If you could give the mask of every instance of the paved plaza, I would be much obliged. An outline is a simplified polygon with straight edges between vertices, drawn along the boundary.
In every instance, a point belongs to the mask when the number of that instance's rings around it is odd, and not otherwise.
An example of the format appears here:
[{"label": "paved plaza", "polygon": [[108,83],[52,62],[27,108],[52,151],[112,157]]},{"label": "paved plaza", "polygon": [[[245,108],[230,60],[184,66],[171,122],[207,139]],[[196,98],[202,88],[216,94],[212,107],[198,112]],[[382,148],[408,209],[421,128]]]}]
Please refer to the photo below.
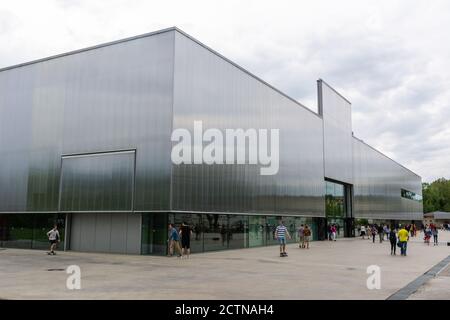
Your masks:
[{"label": "paved plaza", "polygon": [[[60,252],[55,256],[48,256],[44,251],[11,249],[0,249],[0,299],[7,299],[386,299],[450,255],[450,248],[445,242],[450,240],[450,232],[440,232],[441,245],[436,247],[424,245],[419,236],[409,243],[408,257],[389,255],[389,242],[380,243],[359,239],[340,239],[336,242],[322,241],[312,243],[309,250],[299,248],[293,244],[288,246],[289,257],[280,258],[276,246],[195,254],[189,259],[149,256],[101,254],[73,252]],[[449,299],[450,285],[450,272],[448,268],[411,295],[410,299]],[[67,275],[65,269],[70,265],[78,265],[81,269],[81,290],[67,290],[66,285]],[[381,289],[369,290],[365,283],[369,276],[366,272],[368,265],[378,265],[381,269]]]}]

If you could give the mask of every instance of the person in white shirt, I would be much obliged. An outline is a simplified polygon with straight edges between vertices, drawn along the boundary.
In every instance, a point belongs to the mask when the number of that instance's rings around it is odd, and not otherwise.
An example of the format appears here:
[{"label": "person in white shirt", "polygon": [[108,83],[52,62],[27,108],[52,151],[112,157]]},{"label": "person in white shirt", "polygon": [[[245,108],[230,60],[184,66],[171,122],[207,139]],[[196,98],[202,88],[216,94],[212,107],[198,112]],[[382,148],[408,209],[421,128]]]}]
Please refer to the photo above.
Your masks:
[{"label": "person in white shirt", "polygon": [[360,234],[363,240],[364,238],[365,240],[366,232],[366,228],[363,224],[360,229]]},{"label": "person in white shirt", "polygon": [[60,242],[60,237],[59,232],[57,228],[57,225],[54,225],[54,228],[48,232],[47,233],[48,238],[50,243],[50,252],[48,252],[48,255],[54,255],[56,254],[54,250],[55,250],[57,243]]}]

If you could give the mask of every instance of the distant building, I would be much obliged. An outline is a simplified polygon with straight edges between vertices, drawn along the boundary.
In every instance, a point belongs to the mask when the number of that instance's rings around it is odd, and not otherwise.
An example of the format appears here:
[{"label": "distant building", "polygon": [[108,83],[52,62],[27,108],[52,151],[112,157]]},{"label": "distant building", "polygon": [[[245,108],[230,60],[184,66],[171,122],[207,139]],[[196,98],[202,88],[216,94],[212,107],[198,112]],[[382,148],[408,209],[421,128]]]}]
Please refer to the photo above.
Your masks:
[{"label": "distant building", "polygon": [[450,222],[450,212],[434,211],[436,212],[432,212],[426,213],[424,214],[423,223],[426,224],[431,224],[431,223],[439,225],[444,224],[449,224]]}]

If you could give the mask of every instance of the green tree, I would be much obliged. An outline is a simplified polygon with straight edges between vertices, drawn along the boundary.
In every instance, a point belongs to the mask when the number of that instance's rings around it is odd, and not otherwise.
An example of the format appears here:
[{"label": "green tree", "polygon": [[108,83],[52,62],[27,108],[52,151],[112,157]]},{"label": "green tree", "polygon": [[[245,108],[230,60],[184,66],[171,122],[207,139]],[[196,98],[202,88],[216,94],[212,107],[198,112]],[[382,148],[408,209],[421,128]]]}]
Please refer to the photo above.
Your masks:
[{"label": "green tree", "polygon": [[423,200],[424,212],[443,211],[450,212],[450,180],[443,178],[441,178],[431,183],[423,183]]}]

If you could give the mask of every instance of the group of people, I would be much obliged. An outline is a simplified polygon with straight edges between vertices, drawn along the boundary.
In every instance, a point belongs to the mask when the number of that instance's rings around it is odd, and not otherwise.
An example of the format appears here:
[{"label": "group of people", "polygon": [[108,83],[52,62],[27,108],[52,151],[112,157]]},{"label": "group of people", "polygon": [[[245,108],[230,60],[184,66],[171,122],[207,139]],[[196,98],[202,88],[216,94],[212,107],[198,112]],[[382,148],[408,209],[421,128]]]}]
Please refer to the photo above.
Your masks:
[{"label": "group of people", "polygon": [[[168,226],[168,256],[172,256],[175,254],[182,259],[185,255],[189,259],[190,253],[190,241],[192,234],[192,228],[184,221],[178,229],[172,222]],[[284,257],[287,256],[286,245],[287,240],[292,238],[286,226],[285,226],[281,220],[276,228],[274,234],[280,245],[280,257]],[[297,230],[299,241],[299,248],[304,248],[309,249],[309,245],[312,233],[311,229],[307,224],[302,224]]]},{"label": "group of people", "polygon": [[396,255],[396,250],[397,246],[400,247],[402,256],[406,256],[407,248],[407,242],[409,241],[410,233],[406,228],[399,225],[399,226],[398,230],[394,228],[395,227],[390,228],[389,235],[389,239],[391,246],[391,255]]},{"label": "group of people", "polygon": [[386,240],[389,240],[391,245],[390,248],[391,255],[396,255],[396,250],[397,246],[400,247],[402,256],[406,256],[407,246],[407,242],[409,241],[410,231],[400,225],[397,230],[394,226],[390,227],[387,224],[381,225],[374,224],[366,226],[362,225],[360,228],[360,235],[364,240],[367,234],[369,241],[371,238],[374,244],[377,234],[379,237],[379,242],[382,243],[386,235]]},{"label": "group of people", "polygon": [[[366,235],[370,241],[370,238],[374,243],[378,234],[380,244],[384,239],[389,240],[389,235],[392,228],[387,224],[374,224],[365,226],[364,225],[360,226],[360,235],[364,240]],[[408,233],[410,237],[415,237],[417,234],[417,228],[415,224],[407,224],[404,228]]]},{"label": "group of people", "polygon": [[175,250],[178,257],[181,258],[185,257],[188,258],[190,257],[190,240],[193,232],[191,227],[184,221],[179,228],[178,230],[174,224],[170,223],[168,227],[169,232],[168,239],[168,247],[169,251],[168,256],[173,256]]},{"label": "group of people", "polygon": [[382,243],[384,239],[385,236],[388,240],[389,238],[389,234],[391,230],[389,226],[387,224],[383,225],[383,224],[378,225],[376,224],[371,225],[364,226],[363,224],[360,228],[360,235],[364,240],[367,235],[367,237],[370,241],[371,238],[374,243],[377,235],[379,236],[379,242]]},{"label": "group of people", "polygon": [[[392,227],[386,224],[361,225],[360,227],[360,235],[364,240],[366,236],[374,242],[378,234],[379,242],[382,243],[385,236],[391,245],[391,255],[396,255],[396,247],[400,247],[402,256],[406,256],[407,246],[410,237],[415,237],[418,231],[415,224],[410,224],[403,227],[399,224],[398,228]],[[171,222],[168,227],[168,255],[173,256],[176,250],[177,256],[181,258],[190,256],[190,240],[194,230],[184,221],[178,229]],[[286,239],[291,239],[291,236],[286,226],[284,226],[283,221],[280,220],[279,224],[276,228],[274,234],[280,245],[280,257],[287,257],[286,246]],[[304,248],[309,249],[309,245],[312,233],[311,228],[305,224],[301,224],[297,231],[299,242],[299,248]],[[431,224],[422,226],[424,233],[424,242],[429,245],[431,237],[433,237],[434,246],[438,246],[438,227],[432,223]],[[50,244],[50,248],[49,255],[55,255],[55,249],[60,241],[60,237],[57,224],[47,234]],[[333,224],[328,226],[329,241],[336,241],[337,226]]]},{"label": "group of people", "polygon": [[299,248],[304,248],[309,249],[309,245],[311,236],[311,230],[309,226],[305,224],[301,224],[297,231],[298,232],[299,242]]},{"label": "group of people", "polygon": [[339,231],[339,226],[335,224],[331,224],[330,226],[329,224],[327,228],[328,232],[328,240],[331,241],[336,241],[337,235]]},{"label": "group of people", "polygon": [[[395,255],[397,246],[401,248],[401,254],[406,256],[407,243],[411,237],[416,237],[419,230],[415,224],[408,224],[403,227],[400,224],[398,228],[393,227],[395,226],[389,227],[387,224],[383,225],[374,224],[366,226],[362,225],[360,228],[360,235],[364,240],[366,236],[374,242],[377,234],[381,244],[385,236],[390,241],[391,247],[391,255]],[[429,245],[431,237],[433,237],[434,245],[438,246],[438,228],[434,223],[429,225],[422,225],[422,229],[424,233],[424,242]]]}]

